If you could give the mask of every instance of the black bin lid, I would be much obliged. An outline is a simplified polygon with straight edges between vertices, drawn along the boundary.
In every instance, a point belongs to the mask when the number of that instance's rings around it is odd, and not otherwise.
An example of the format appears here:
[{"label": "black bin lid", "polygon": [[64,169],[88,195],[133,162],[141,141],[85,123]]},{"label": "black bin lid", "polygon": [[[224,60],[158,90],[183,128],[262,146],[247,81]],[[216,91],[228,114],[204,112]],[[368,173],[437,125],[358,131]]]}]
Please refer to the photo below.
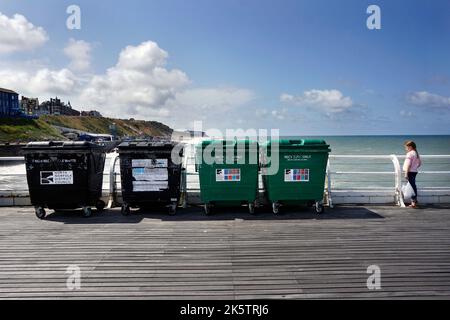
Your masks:
[{"label": "black bin lid", "polygon": [[119,150],[144,149],[172,149],[176,145],[174,142],[170,141],[127,141],[122,143],[118,146]]},{"label": "black bin lid", "polygon": [[92,142],[82,141],[43,141],[41,142],[33,142],[29,143],[23,148],[25,151],[30,150],[28,151],[41,150],[49,150],[53,151],[60,150],[85,150],[98,149],[102,147]]}]

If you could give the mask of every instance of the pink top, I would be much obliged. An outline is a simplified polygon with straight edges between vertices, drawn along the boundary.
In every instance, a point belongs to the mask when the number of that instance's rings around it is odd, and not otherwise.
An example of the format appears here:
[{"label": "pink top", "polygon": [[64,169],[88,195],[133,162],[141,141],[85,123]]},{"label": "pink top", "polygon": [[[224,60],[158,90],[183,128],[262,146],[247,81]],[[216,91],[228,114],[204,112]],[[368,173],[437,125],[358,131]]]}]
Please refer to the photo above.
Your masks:
[{"label": "pink top", "polygon": [[[406,156],[405,162],[403,168],[404,171],[407,172],[418,172],[418,168],[422,165],[421,160],[416,151],[412,150],[413,151],[408,152]],[[409,171],[408,169],[409,166]]]}]

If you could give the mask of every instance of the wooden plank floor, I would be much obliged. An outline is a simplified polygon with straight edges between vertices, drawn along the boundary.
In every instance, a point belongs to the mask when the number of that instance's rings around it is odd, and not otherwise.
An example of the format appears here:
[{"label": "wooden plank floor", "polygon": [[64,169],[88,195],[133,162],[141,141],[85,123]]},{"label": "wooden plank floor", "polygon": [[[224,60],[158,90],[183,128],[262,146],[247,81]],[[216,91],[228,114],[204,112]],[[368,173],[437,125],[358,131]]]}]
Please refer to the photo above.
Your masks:
[{"label": "wooden plank floor", "polygon": [[[0,299],[19,298],[33,299],[52,298],[90,299],[113,298],[152,299],[248,299],[274,298],[287,299],[406,298],[450,298],[450,207],[432,207],[417,210],[388,207],[338,207],[319,217],[307,209],[291,209],[279,217],[273,216],[268,209],[263,209],[255,216],[249,216],[245,209],[220,209],[211,217],[204,217],[201,208],[180,209],[178,216],[170,217],[160,213],[139,212],[129,217],[122,217],[118,208],[87,219],[82,218],[80,212],[67,212],[52,214],[44,221],[38,221],[32,208],[0,208]],[[82,270],[81,290],[69,291],[66,286],[66,267],[77,264]],[[378,265],[381,269],[382,290],[368,291],[366,284],[368,275],[366,271],[369,265]]]}]

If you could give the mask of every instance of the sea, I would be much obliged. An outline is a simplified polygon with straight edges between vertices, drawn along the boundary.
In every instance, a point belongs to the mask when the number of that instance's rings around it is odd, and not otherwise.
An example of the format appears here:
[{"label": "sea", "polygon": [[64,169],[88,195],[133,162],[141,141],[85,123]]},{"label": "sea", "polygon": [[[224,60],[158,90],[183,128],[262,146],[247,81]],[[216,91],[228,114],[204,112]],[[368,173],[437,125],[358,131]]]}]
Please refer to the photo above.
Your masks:
[{"label": "sea", "polygon": [[[333,155],[394,155],[402,156],[406,153],[403,146],[405,141],[412,140],[416,142],[420,155],[449,155],[449,158],[423,159],[422,171],[431,172],[418,175],[418,187],[430,187],[435,188],[450,187],[450,173],[431,173],[435,172],[450,172],[450,135],[430,135],[426,136],[299,136],[282,137],[288,139],[323,139],[330,145]],[[392,173],[394,169],[391,159],[346,159],[334,159],[330,162],[331,172],[337,172],[331,176],[332,188],[341,189],[364,188],[362,189],[394,188],[395,181]],[[17,163],[5,162],[0,160],[0,191],[27,191],[27,186],[25,176],[25,167],[23,163]],[[110,163],[108,157],[105,167],[105,174]],[[370,174],[357,174],[351,172],[373,172]],[[109,183],[105,179],[105,184]]]}]

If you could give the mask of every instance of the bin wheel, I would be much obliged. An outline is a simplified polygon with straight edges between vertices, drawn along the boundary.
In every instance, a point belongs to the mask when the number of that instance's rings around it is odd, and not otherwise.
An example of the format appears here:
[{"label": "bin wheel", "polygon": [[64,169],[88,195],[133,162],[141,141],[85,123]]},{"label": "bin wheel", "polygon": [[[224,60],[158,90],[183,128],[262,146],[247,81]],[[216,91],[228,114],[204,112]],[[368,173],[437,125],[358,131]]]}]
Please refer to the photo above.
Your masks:
[{"label": "bin wheel", "polygon": [[204,210],[206,215],[211,215],[211,210],[212,212],[211,208],[212,210],[212,205],[210,204],[205,204],[204,206]]},{"label": "bin wheel", "polygon": [[171,216],[175,216],[176,214],[177,209],[177,205],[178,204],[174,203],[170,205],[169,208],[169,215]]},{"label": "bin wheel", "polygon": [[121,209],[121,213],[123,216],[127,216],[130,215],[131,211],[130,207],[128,206],[130,205],[124,204],[123,204]]},{"label": "bin wheel", "polygon": [[280,210],[280,204],[278,202],[274,202],[272,205],[273,213],[277,215],[279,214]]},{"label": "bin wheel", "polygon": [[41,220],[45,219],[46,215],[46,212],[44,208],[42,207],[36,207],[35,209],[35,213],[38,219],[39,218]]},{"label": "bin wheel", "polygon": [[92,209],[89,207],[83,207],[83,217],[88,218],[92,216]]},{"label": "bin wheel", "polygon": [[318,201],[314,205],[315,210],[317,214],[323,214],[325,210],[324,207],[323,203]]},{"label": "bin wheel", "polygon": [[96,203],[96,208],[98,212],[100,212],[104,211],[105,207],[106,207],[106,203],[104,201],[100,200]]},{"label": "bin wheel", "polygon": [[248,205],[249,213],[253,215],[255,214],[255,204],[253,203],[249,203]]}]

